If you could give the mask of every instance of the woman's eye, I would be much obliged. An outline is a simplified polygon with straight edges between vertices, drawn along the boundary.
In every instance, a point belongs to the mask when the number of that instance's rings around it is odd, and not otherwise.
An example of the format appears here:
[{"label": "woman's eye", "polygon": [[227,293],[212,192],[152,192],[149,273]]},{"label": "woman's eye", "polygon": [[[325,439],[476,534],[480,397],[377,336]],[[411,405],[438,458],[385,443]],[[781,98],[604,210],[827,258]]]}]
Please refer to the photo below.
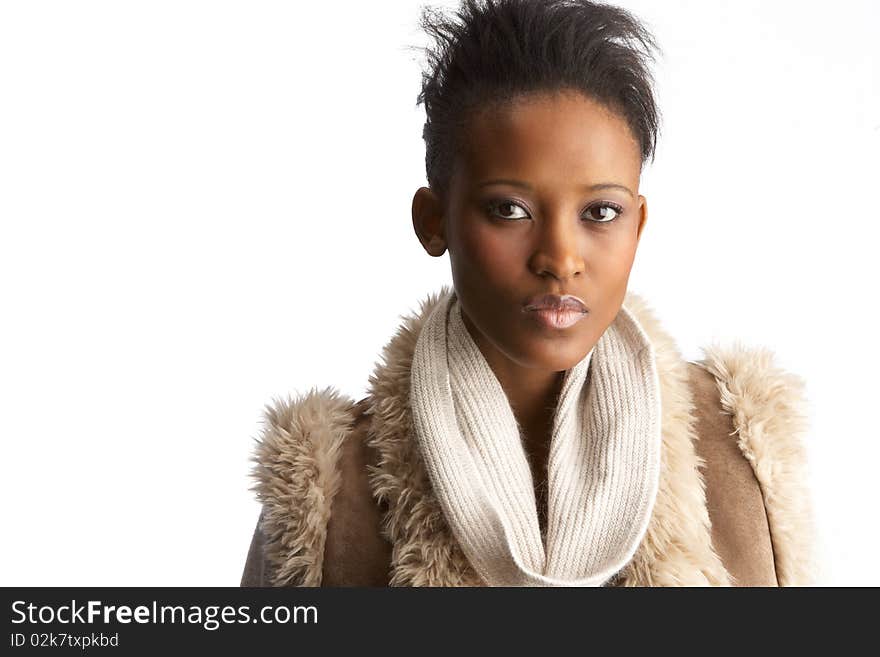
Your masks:
[{"label": "woman's eye", "polygon": [[[592,221],[599,223],[606,223],[612,221],[622,213],[622,208],[616,204],[602,203],[590,207],[586,211],[588,218]],[[594,211],[600,211],[598,213]]]},{"label": "woman's eye", "polygon": [[[492,202],[489,205],[489,210],[492,215],[502,219],[513,220],[524,219],[529,217],[528,212],[517,202],[508,200]],[[612,221],[618,217],[623,212],[623,208],[616,204],[605,202],[587,208],[586,213],[588,219],[596,223],[607,223]]]},{"label": "woman's eye", "polygon": [[[526,218],[529,216],[522,207],[518,203],[511,201],[502,201],[490,203],[489,207],[490,213],[503,219],[519,219]],[[517,208],[525,214],[522,215],[515,215]],[[510,213],[514,213],[512,217]]]}]

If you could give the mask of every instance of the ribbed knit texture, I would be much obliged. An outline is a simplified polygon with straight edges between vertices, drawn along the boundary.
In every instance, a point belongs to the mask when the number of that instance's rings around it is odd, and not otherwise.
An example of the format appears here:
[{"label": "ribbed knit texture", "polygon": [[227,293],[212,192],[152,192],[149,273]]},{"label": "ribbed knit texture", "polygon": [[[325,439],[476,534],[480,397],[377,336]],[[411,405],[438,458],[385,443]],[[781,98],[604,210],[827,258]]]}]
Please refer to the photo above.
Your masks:
[{"label": "ribbed knit texture", "polygon": [[532,476],[517,422],[503,389],[463,322],[454,289],[431,313],[419,334],[411,366],[411,397],[415,433],[430,479],[449,526],[475,570],[491,586],[601,586],[631,559],[647,528],[658,489],[661,441],[661,400],[653,347],[635,318],[623,307],[592,350],[584,359],[565,373],[553,423],[548,468],[548,521],[546,547],[541,538]]}]

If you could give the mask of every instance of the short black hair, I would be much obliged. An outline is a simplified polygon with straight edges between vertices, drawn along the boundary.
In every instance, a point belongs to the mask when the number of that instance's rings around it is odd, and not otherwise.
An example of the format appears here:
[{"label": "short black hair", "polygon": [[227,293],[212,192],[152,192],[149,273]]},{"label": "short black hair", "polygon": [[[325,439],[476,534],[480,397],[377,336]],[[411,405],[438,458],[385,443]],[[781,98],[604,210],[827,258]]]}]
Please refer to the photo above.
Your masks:
[{"label": "short black hair", "polygon": [[428,67],[422,74],[422,85],[416,104],[424,103],[427,117],[423,130],[427,178],[431,188],[445,198],[459,141],[464,137],[468,119],[480,111],[507,104],[535,93],[576,90],[593,99],[625,119],[640,147],[642,165],[654,157],[660,120],[653,89],[654,82],[649,66],[659,48],[653,36],[634,14],[618,7],[582,0],[461,0],[459,10],[451,15],[431,6],[423,6],[419,26],[433,38],[434,44],[425,49]]}]

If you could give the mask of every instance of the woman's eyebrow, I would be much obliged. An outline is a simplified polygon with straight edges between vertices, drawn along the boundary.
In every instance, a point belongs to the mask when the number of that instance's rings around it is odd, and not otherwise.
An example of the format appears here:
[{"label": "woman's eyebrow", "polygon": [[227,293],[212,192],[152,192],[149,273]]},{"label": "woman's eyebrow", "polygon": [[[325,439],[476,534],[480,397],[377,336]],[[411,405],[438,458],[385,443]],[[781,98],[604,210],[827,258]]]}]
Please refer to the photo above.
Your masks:
[{"label": "woman's eyebrow", "polygon": [[[597,191],[605,189],[618,189],[624,191],[635,199],[635,194],[627,187],[621,184],[615,183],[597,183],[595,184],[582,185],[580,188],[586,191]],[[482,187],[497,184],[505,184],[526,189],[532,191],[533,189],[531,185],[525,182],[511,179],[491,179],[493,180],[484,181],[478,184],[478,187]]]}]

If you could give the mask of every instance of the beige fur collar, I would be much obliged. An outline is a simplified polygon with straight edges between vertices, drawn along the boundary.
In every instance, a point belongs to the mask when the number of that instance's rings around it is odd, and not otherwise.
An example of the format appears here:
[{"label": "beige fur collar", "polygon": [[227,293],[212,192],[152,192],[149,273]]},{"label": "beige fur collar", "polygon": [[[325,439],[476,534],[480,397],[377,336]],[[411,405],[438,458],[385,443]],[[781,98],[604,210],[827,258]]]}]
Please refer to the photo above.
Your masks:
[{"label": "beige fur collar", "polygon": [[780,586],[805,586],[823,583],[827,575],[822,561],[818,529],[815,518],[813,493],[809,486],[809,465],[805,437],[808,427],[806,383],[802,378],[777,366],[773,352],[765,348],[752,348],[736,343],[728,348],[715,345],[703,348],[703,365],[714,377],[719,388],[722,410],[731,416],[737,445],[750,464],[760,485],[771,533],[777,580]]},{"label": "beige fur collar", "polygon": [[[382,358],[370,378],[371,444],[380,457],[376,466],[371,466],[370,483],[375,497],[388,505],[382,530],[393,546],[390,585],[435,586],[483,586],[483,582],[471,568],[447,524],[431,486],[414,439],[409,401],[410,364],[421,325],[435,305],[450,291],[446,286],[421,302],[419,311],[405,318],[397,332],[383,350]],[[623,302],[641,324],[655,346],[662,401],[662,449],[659,491],[647,532],[632,560],[619,572],[613,584],[619,586],[729,585],[730,579],[710,543],[710,523],[706,506],[704,485],[693,443],[693,404],[687,381],[687,367],[671,338],[662,329],[641,298],[630,291]]]}]

